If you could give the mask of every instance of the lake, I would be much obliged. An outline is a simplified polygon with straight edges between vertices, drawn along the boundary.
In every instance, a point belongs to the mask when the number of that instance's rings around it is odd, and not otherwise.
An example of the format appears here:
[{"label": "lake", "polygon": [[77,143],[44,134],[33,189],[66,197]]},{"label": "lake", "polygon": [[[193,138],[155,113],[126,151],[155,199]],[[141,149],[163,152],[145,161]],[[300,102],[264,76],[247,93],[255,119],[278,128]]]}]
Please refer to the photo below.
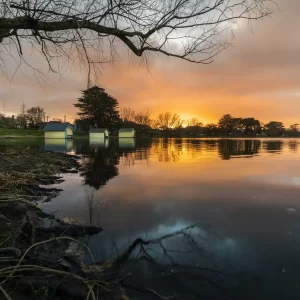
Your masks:
[{"label": "lake", "polygon": [[[177,299],[300,299],[300,139],[157,139],[142,141],[130,139],[112,139],[93,144],[84,139],[67,141],[57,140],[12,140],[8,141],[0,140],[0,144],[9,143],[18,147],[32,147],[81,155],[82,171],[78,174],[65,174],[63,183],[55,186],[64,190],[59,196],[51,201],[40,204],[45,211],[53,213],[59,218],[68,218],[81,223],[102,226],[105,231],[89,238],[86,241],[98,262],[119,257],[138,237],[149,243],[136,245],[130,254],[130,258],[136,258],[136,262],[128,264],[125,271],[128,286],[138,284],[154,289],[164,296],[177,295]],[[154,294],[148,296],[140,290],[132,289],[127,294],[134,299],[157,299]],[[92,262],[87,258],[86,264]]]}]

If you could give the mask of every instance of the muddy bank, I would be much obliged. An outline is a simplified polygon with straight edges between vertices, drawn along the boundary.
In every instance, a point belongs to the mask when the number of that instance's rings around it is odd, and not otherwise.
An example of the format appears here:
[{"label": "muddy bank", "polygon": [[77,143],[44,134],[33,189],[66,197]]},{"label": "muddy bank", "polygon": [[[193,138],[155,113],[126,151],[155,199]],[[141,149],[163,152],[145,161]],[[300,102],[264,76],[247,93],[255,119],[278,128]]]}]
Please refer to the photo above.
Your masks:
[{"label": "muddy bank", "polygon": [[78,158],[63,153],[45,152],[37,150],[27,149],[15,149],[8,147],[0,146],[0,192],[1,198],[20,197],[27,199],[36,197],[40,199],[41,196],[51,196],[52,192],[54,197],[56,190],[52,189],[43,189],[39,187],[39,184],[47,185],[62,182],[62,177],[56,174],[72,172],[78,172],[79,165]]},{"label": "muddy bank", "polygon": [[[18,150],[1,146],[0,151],[0,299],[86,299],[88,294],[91,299],[120,299],[121,295],[120,291],[108,283],[88,282],[87,276],[82,270],[82,263],[86,254],[92,255],[82,242],[83,237],[100,233],[102,228],[91,226],[83,226],[79,224],[69,224],[57,219],[52,215],[42,212],[37,205],[38,201],[48,201],[59,193],[58,189],[41,188],[40,185],[47,185],[62,182],[63,178],[59,174],[72,172],[77,173],[80,167],[77,157],[64,154],[26,149]],[[95,292],[102,296],[95,298]]]}]

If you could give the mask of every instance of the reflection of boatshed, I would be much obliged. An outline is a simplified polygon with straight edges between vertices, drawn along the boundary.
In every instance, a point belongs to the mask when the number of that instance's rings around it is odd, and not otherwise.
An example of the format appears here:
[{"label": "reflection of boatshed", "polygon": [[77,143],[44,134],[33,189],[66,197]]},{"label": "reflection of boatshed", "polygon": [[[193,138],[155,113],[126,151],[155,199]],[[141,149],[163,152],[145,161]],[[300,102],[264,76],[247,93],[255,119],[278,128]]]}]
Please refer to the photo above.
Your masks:
[{"label": "reflection of boatshed", "polygon": [[120,128],[119,131],[119,138],[131,138],[135,137],[135,129],[133,128]]},{"label": "reflection of boatshed", "polygon": [[104,128],[92,128],[91,130],[90,128],[89,135],[90,139],[100,139],[98,138],[102,139],[107,138],[109,137],[109,133],[108,129]]},{"label": "reflection of boatshed", "polygon": [[45,143],[44,150],[48,151],[61,152],[71,152],[73,149],[73,140],[71,139],[55,139],[51,138],[49,139],[45,139]]},{"label": "reflection of boatshed", "polygon": [[63,139],[72,138],[73,136],[73,128],[70,123],[47,123],[43,128],[45,139],[53,138],[54,139]]},{"label": "reflection of boatshed", "polygon": [[90,147],[91,149],[96,148],[108,148],[109,144],[109,139],[99,138],[97,139],[90,139]]},{"label": "reflection of boatshed", "polygon": [[123,149],[134,149],[135,145],[135,139],[133,138],[121,138],[123,139],[119,139],[119,147]]}]

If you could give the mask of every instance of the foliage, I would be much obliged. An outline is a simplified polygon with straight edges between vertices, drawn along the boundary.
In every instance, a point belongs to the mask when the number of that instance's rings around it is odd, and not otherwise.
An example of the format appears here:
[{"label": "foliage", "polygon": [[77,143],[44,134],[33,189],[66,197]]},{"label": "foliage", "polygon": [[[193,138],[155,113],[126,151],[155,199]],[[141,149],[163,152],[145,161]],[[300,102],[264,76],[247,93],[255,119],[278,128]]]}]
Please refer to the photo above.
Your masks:
[{"label": "foliage", "polygon": [[201,122],[200,122],[198,118],[193,117],[193,118],[186,120],[185,123],[187,126],[187,127],[191,127],[195,126],[200,127],[204,124]]},{"label": "foliage", "polygon": [[182,127],[183,123],[183,121],[178,114],[174,113],[167,112],[163,113],[160,113],[154,121],[153,126],[155,128],[162,130],[169,130]]},{"label": "foliage", "polygon": [[220,118],[218,122],[218,126],[221,132],[225,133],[227,135],[231,134],[238,135],[254,135],[261,132],[261,126],[259,121],[252,117],[244,118],[237,117],[233,117],[229,114],[226,114]]},{"label": "foliage", "polygon": [[265,124],[264,129],[265,133],[270,136],[278,136],[283,134],[284,130],[284,126],[282,122],[274,121],[268,122],[270,123]]},{"label": "foliage", "polygon": [[124,107],[120,109],[120,117],[123,122],[127,121],[134,122],[136,117],[136,113],[134,109]]},{"label": "foliage", "polygon": [[251,118],[249,117],[250,118],[245,118],[241,120],[241,127],[243,131],[246,135],[250,133],[258,133],[260,132],[260,128],[261,126],[259,121],[252,117]]},{"label": "foliage", "polygon": [[21,106],[21,110],[17,117],[17,124],[22,128],[26,128],[28,119],[26,112],[25,106],[24,102]]},{"label": "foliage", "polygon": [[290,128],[292,131],[299,132],[299,124],[294,124],[290,125]]},{"label": "foliage", "polygon": [[76,132],[88,132],[90,128],[90,121],[88,119],[82,118],[84,119],[75,119],[74,123],[75,125]]},{"label": "foliage", "polygon": [[220,118],[218,122],[218,126],[221,130],[222,131],[227,134],[231,133],[234,127],[234,123],[236,123],[233,118],[230,114],[226,114]]},{"label": "foliage", "polygon": [[204,134],[205,134],[209,136],[214,136],[218,134],[219,130],[218,126],[216,124],[212,123],[209,123],[204,126]]},{"label": "foliage", "polygon": [[38,106],[36,107],[34,107],[27,109],[26,117],[29,123],[29,126],[32,128],[38,128],[42,123],[45,116],[45,112],[43,108]]},{"label": "foliage", "polygon": [[118,109],[118,101],[110,95],[106,93],[104,89],[96,86],[82,91],[82,97],[78,98],[78,103],[74,104],[75,107],[79,109],[78,115],[81,117],[81,120],[85,120],[90,126],[90,127],[107,128],[111,131],[118,128],[120,121]]},{"label": "foliage", "polygon": [[130,108],[125,108],[120,108],[121,127],[126,128],[126,127],[130,128],[134,128],[136,130],[137,134],[144,134],[148,135],[152,125],[153,121],[151,118],[151,112],[148,110],[137,112]]}]

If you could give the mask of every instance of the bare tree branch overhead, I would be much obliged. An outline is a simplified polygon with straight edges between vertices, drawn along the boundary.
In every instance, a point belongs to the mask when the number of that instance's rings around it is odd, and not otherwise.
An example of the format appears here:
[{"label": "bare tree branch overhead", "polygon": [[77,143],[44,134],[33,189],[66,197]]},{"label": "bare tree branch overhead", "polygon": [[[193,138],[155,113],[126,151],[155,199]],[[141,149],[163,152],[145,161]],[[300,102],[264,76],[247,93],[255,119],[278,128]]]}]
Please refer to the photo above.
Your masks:
[{"label": "bare tree branch overhead", "polygon": [[[149,52],[154,52],[198,63],[210,63],[216,55],[226,48],[229,42],[224,37],[223,32],[231,30],[233,24],[239,20],[257,20],[272,14],[269,6],[270,0],[21,0],[0,0],[0,60],[3,51],[8,51],[12,47],[18,51],[18,55],[22,57],[24,44],[29,43],[42,54],[48,63],[50,72],[52,70],[51,63],[53,59],[62,56],[74,59],[78,58],[83,59],[91,66],[98,62],[103,62],[103,47],[105,41],[109,42],[112,51],[116,51],[115,45],[118,40],[127,46],[134,55],[141,56]],[[90,53],[97,53],[101,55],[97,56]]]}]

